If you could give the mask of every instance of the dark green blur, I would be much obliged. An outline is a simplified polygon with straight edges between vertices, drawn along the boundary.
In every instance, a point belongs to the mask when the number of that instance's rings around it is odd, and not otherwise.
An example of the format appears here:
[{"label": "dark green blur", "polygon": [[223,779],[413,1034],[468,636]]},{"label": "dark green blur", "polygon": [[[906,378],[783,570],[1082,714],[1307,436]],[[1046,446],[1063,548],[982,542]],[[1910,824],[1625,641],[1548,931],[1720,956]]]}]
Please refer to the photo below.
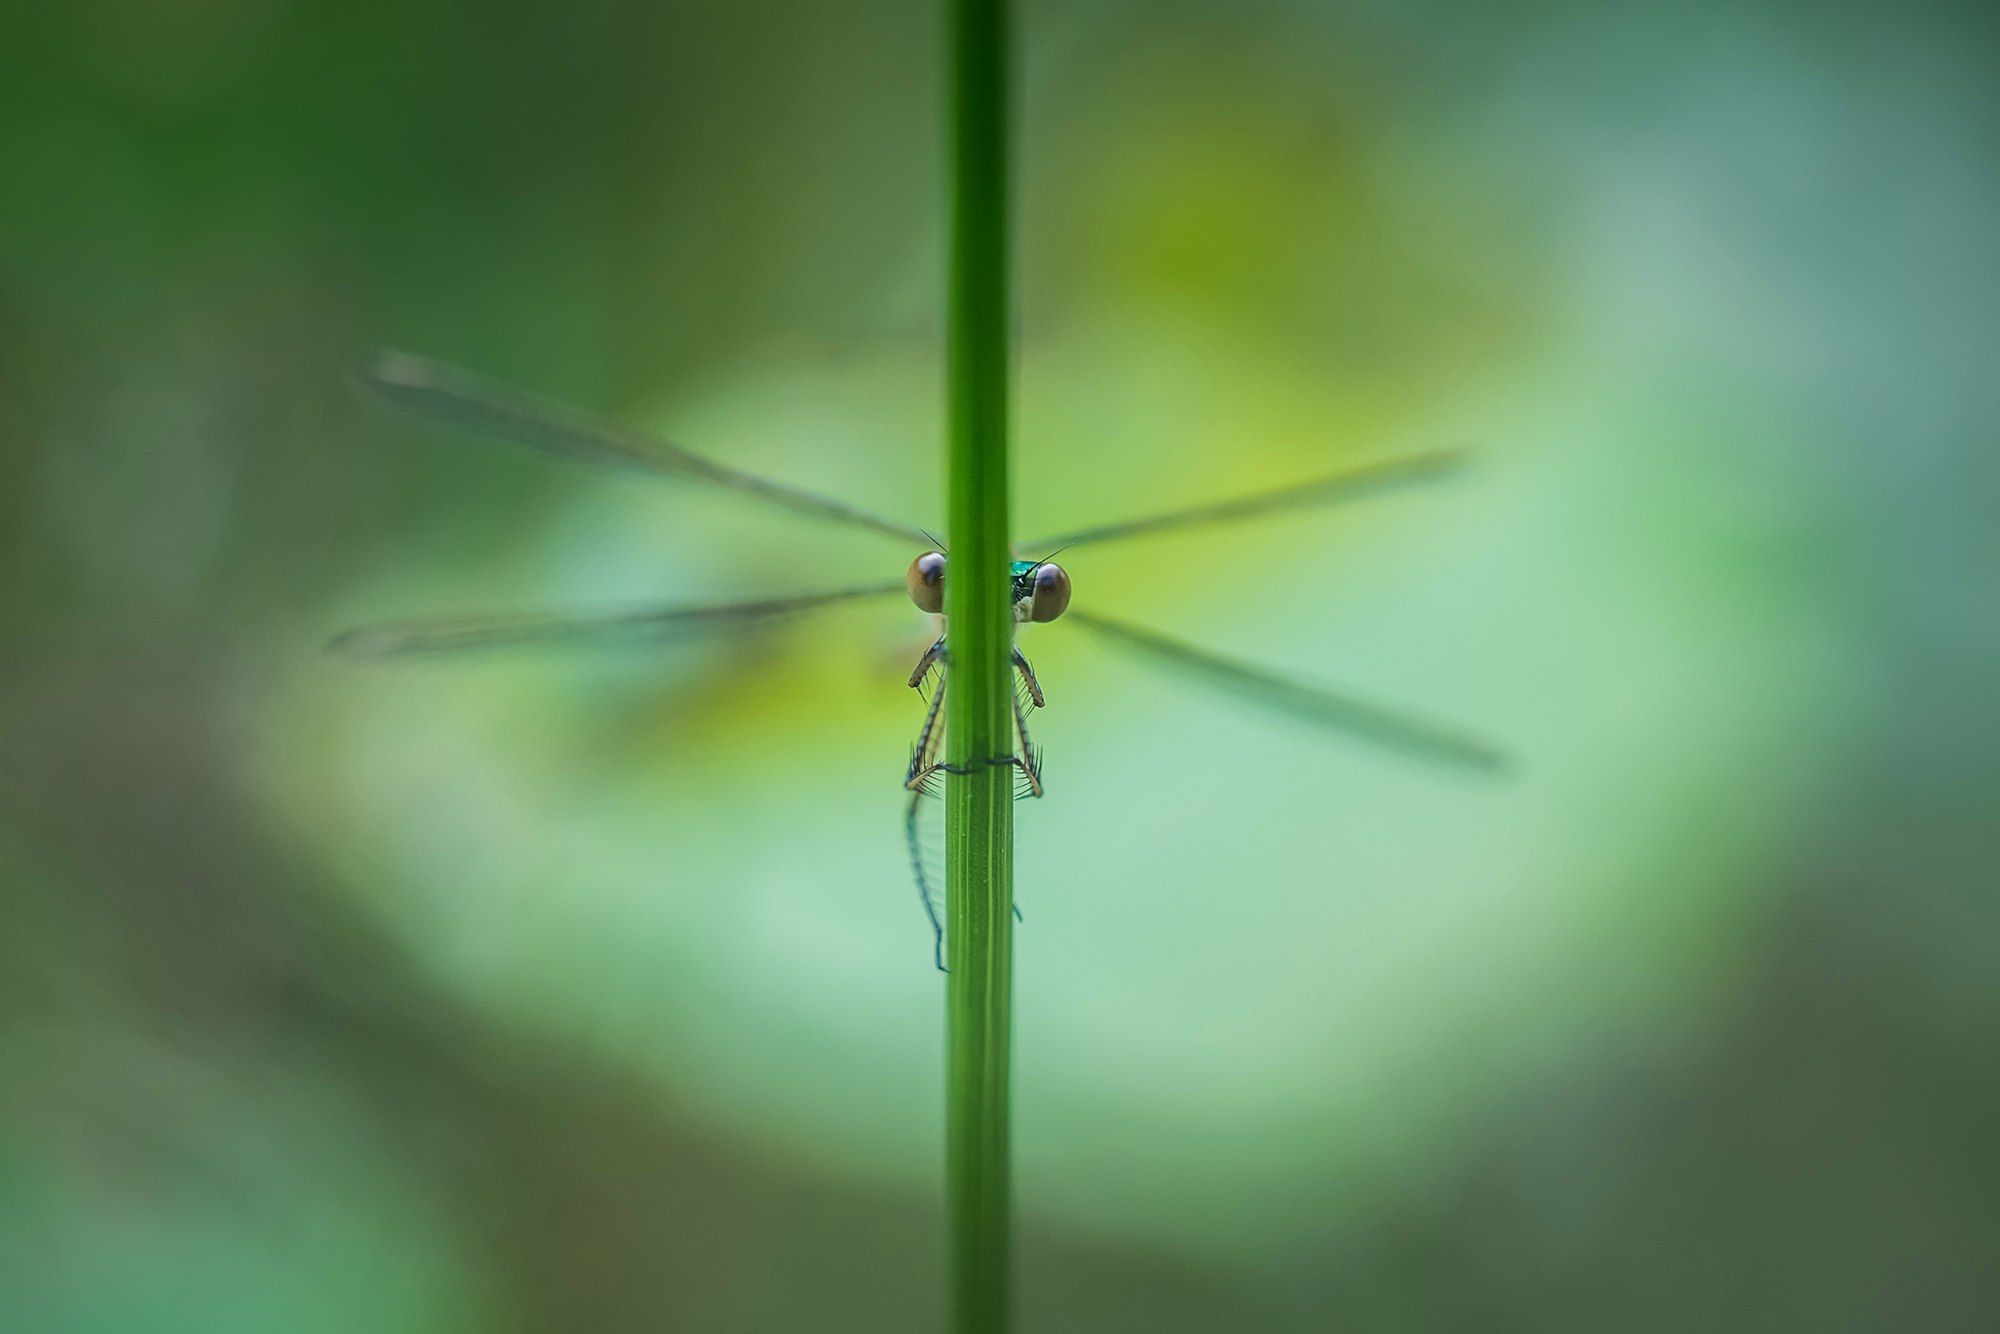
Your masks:
[{"label": "dark green blur", "polygon": [[[1339,509],[1065,555],[1084,608],[1476,731],[1512,757],[1501,781],[1329,739],[1132,665],[1060,622],[1022,633],[1045,688],[1046,800],[1017,809],[1016,1194],[1022,1330],[1981,1331],[2000,1325],[2000,919],[1992,821],[2000,805],[2000,428],[1996,32],[1977,8],[1254,3],[1024,5],[1014,517],[1027,537],[1254,490],[1407,451],[1469,448],[1465,477]],[[371,667],[319,651],[345,625],[429,613],[765,595],[896,578],[915,552],[665,482],[563,467],[365,410],[345,377],[379,345],[443,358],[920,526],[942,521],[944,147],[940,18],[928,4],[76,2],[14,13],[0,49],[0,453],[6,622],[0,704],[0,1329],[30,1331],[935,1330],[943,1315],[942,990],[901,848],[899,782],[920,705],[903,683],[929,626],[893,603],[682,650]]]}]

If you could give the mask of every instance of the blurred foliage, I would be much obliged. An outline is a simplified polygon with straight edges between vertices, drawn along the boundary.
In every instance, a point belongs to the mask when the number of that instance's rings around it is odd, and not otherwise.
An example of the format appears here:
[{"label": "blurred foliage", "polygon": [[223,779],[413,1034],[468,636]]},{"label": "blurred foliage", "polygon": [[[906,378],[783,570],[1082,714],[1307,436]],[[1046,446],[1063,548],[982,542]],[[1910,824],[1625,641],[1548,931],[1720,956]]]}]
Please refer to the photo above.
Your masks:
[{"label": "blurred foliage", "polygon": [[[1253,4],[1026,8],[1018,514],[1044,531],[1230,494],[1409,448],[1474,445],[1477,475],[1449,490],[1066,557],[1082,604],[1480,728],[1520,757],[1501,785],[1303,736],[1038,626],[1023,639],[1048,687],[1049,800],[1020,812],[1019,1150],[1027,1329],[1985,1330],[2000,1316],[1994,875],[1996,587],[1994,28],[1976,9]],[[647,480],[576,472],[364,412],[345,369],[378,343],[441,356],[920,524],[940,513],[939,32],[925,5],[84,3],[21,13],[0,63],[0,445],[7,471],[0,1067],[0,1327],[29,1330],[928,1329],[939,1311],[939,987],[895,827],[923,623],[907,607],[857,611],[701,649],[364,670],[317,651],[345,623],[424,612],[766,594],[895,575],[911,552]]]}]

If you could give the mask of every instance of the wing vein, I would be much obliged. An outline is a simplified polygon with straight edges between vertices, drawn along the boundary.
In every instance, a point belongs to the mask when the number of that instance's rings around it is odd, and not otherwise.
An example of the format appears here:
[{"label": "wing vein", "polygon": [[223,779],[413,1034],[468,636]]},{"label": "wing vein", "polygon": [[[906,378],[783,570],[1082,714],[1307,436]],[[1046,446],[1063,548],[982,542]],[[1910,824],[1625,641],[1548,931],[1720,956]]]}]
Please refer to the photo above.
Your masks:
[{"label": "wing vein", "polygon": [[1192,677],[1268,710],[1412,755],[1489,772],[1504,770],[1508,758],[1499,748],[1453,727],[1295,680],[1129,624],[1072,608],[1065,617],[1101,635],[1105,640],[1157,666],[1180,670]]},{"label": "wing vein", "polygon": [[1439,451],[1396,458],[1347,469],[1269,491],[1084,529],[1017,545],[1021,551],[1049,552],[1087,544],[1115,541],[1175,529],[1230,522],[1279,512],[1358,499],[1405,485],[1442,478],[1463,467],[1465,454],[1455,451]]},{"label": "wing vein", "polygon": [[639,643],[667,643],[749,630],[838,603],[902,592],[903,584],[882,583],[779,598],[725,603],[462,616],[388,622],[353,628],[331,638],[328,650],[359,658],[407,657],[534,647],[595,647]]},{"label": "wing vein", "polygon": [[461,429],[514,443],[548,455],[609,468],[685,478],[748,495],[777,508],[922,545],[931,543],[924,530],[883,518],[839,500],[722,465],[665,440],[623,430],[568,407],[549,402],[445,364],[399,352],[381,352],[358,370],[359,385],[375,398],[401,410]]}]

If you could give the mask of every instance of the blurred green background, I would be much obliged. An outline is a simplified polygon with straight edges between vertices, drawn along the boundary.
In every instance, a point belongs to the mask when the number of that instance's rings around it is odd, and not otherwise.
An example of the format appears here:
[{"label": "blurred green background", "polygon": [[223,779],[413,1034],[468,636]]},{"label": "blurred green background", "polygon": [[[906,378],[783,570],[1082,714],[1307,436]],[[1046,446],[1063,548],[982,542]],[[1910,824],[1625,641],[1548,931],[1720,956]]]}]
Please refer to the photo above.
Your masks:
[{"label": "blurred green background", "polygon": [[[2000,926],[1990,869],[1999,773],[1995,28],[1976,6],[1307,4],[1024,6],[1017,502],[1023,531],[1060,529],[1259,488],[1403,450],[1470,445],[1481,463],[1462,483],[1320,514],[1074,553],[1077,603],[1480,729],[1519,757],[1512,779],[1488,783],[1313,735],[1142,672],[1057,623],[1023,637],[1047,687],[1048,799],[1019,812],[1018,1163],[1023,1328],[1038,1330],[1982,1330],[2000,1325]],[[860,609],[705,648],[368,668],[319,652],[344,624],[431,612],[779,593],[895,576],[913,553],[676,486],[567,468],[365,411],[344,387],[354,358],[380,344],[439,356],[923,525],[941,515],[940,30],[923,4],[78,2],[15,13],[0,61],[0,433],[6,469],[0,1069],[0,1327],[18,1331],[931,1330],[941,1313],[940,985],[902,858],[898,781],[919,707],[902,682],[927,626],[906,604]]]}]

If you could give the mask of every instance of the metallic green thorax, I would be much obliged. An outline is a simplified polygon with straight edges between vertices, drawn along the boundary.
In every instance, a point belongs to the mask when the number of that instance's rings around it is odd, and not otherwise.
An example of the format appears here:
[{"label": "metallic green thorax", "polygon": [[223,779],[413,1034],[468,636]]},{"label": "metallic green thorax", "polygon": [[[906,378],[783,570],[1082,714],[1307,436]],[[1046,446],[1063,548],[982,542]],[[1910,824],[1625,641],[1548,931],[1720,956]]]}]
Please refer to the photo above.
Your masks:
[{"label": "metallic green thorax", "polygon": [[1015,560],[1011,564],[1011,576],[1013,600],[1017,605],[1032,598],[1034,591],[1034,574],[1041,562]]}]

